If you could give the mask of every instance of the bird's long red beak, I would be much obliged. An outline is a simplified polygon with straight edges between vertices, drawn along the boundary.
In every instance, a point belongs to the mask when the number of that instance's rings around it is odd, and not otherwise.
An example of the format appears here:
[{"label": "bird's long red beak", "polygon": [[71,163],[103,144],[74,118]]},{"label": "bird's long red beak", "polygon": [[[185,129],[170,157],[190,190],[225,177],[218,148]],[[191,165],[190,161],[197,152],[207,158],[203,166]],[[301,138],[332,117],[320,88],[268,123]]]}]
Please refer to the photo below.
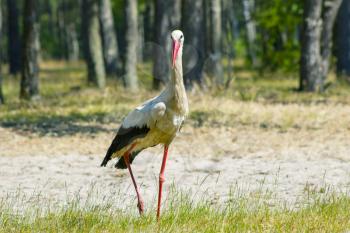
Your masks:
[{"label": "bird's long red beak", "polygon": [[177,57],[178,52],[180,47],[180,43],[178,41],[174,40],[173,39],[172,52],[172,66],[174,69],[176,59]]}]

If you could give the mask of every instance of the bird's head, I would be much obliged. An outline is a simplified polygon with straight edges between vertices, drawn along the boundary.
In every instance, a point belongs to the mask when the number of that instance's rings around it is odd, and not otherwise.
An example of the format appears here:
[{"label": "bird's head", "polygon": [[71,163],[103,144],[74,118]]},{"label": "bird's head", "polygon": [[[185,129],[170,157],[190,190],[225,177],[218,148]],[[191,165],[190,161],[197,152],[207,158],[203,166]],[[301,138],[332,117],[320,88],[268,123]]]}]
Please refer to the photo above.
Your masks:
[{"label": "bird's head", "polygon": [[178,56],[182,56],[182,51],[184,40],[184,36],[182,32],[183,31],[177,30],[173,30],[171,34],[172,44],[172,65],[173,69],[175,66],[175,62]]}]

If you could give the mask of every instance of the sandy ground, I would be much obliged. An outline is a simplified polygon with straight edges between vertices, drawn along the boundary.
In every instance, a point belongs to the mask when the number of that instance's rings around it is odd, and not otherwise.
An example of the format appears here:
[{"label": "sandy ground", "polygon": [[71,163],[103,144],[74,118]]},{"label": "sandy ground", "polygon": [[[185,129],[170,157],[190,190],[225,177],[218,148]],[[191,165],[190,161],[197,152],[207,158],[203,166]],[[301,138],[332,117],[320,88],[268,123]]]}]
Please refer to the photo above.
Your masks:
[{"label": "sandy ground", "polygon": [[[198,200],[204,198],[213,202],[228,200],[230,191],[252,193],[256,192],[263,193],[268,190],[273,192],[274,198],[291,203],[298,203],[298,200],[307,195],[306,190],[313,192],[322,192],[328,189],[345,192],[350,189],[350,163],[333,159],[317,160],[268,160],[260,158],[238,158],[226,157],[218,159],[195,159],[187,157],[173,155],[169,158],[166,174],[165,196],[167,196],[171,185],[175,185],[178,190],[189,192],[191,197]],[[1,157],[0,162],[1,166],[0,179],[0,196],[17,194],[18,189],[28,197],[41,193],[41,197],[54,203],[63,203],[74,197],[85,201],[89,195],[94,194],[94,203],[102,203],[111,198],[115,200],[114,204],[122,209],[126,203],[130,203],[136,197],[127,170],[116,170],[110,167],[104,168],[99,168],[100,158],[96,156],[88,156],[72,155],[70,156],[59,156],[51,158],[40,156],[35,157],[23,156],[9,158]],[[159,161],[161,157],[145,151],[136,161],[133,167],[138,182],[141,186],[141,192],[146,202],[146,206],[154,205],[157,192]]]},{"label": "sandy ground", "polygon": [[[227,201],[232,190],[236,193],[260,193],[266,190],[273,191],[274,199],[294,203],[311,192],[325,192],[329,189],[339,192],[348,192],[350,187],[350,158],[349,133],[325,134],[318,132],[293,132],[283,133],[276,131],[262,131],[250,129],[240,129],[214,128],[209,130],[186,127],[184,131],[174,143],[170,150],[170,156],[166,170],[165,196],[168,196],[172,185],[178,190],[189,192],[191,197],[198,200],[202,198],[215,202],[219,201]],[[64,203],[73,196],[83,200],[91,198],[91,193],[95,193],[93,203],[102,203],[110,199],[116,207],[123,208],[128,205],[135,205],[135,194],[127,170],[114,170],[112,161],[106,169],[99,167],[105,150],[114,134],[111,126],[105,132],[88,136],[82,135],[59,137],[38,137],[0,127],[1,139],[0,150],[0,198],[15,196],[19,191],[28,197],[32,197],[40,193],[40,197],[51,202]],[[158,183],[158,176],[162,153],[161,147],[155,147],[140,154],[133,164],[133,169],[148,208],[155,205]]]}]

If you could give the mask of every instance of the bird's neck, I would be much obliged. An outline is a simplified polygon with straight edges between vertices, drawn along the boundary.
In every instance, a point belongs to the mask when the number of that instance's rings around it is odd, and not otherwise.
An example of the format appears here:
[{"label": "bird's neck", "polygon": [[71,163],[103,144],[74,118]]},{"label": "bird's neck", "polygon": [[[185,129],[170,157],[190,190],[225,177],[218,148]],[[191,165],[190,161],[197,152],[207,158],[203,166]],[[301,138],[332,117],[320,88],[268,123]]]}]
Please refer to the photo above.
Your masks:
[{"label": "bird's neck", "polygon": [[173,86],[177,85],[181,85],[184,86],[183,80],[183,76],[182,59],[182,54],[178,54],[180,55],[176,58],[174,68],[172,70],[170,85],[171,83]]},{"label": "bird's neck", "polygon": [[176,58],[174,67],[172,70],[171,78],[168,84],[168,92],[170,95],[171,101],[173,104],[173,108],[177,110],[182,114],[187,114],[188,112],[188,102],[185,88],[183,79],[182,58],[182,50],[178,57]]}]

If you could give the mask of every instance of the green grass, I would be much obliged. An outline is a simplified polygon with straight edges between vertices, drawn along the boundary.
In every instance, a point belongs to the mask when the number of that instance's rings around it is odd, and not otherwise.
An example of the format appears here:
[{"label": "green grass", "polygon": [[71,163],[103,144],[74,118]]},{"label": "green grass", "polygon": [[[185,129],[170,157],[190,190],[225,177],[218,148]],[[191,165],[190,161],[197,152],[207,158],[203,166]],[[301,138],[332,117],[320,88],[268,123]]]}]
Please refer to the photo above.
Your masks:
[{"label": "green grass", "polygon": [[49,208],[39,199],[34,207],[19,213],[11,209],[11,205],[6,205],[6,201],[2,200],[0,208],[0,232],[110,232],[344,232],[350,229],[350,198],[344,195],[327,194],[321,197],[320,194],[312,196],[302,208],[294,209],[288,208],[284,205],[272,206],[263,197],[253,198],[250,195],[230,198],[226,204],[211,204],[205,201],[193,203],[188,196],[178,193],[166,202],[166,207],[158,224],[153,209],[141,217],[135,214],[131,214],[132,211],[114,209],[108,204],[99,205],[82,203],[76,200],[71,201],[63,207],[57,208]]}]

